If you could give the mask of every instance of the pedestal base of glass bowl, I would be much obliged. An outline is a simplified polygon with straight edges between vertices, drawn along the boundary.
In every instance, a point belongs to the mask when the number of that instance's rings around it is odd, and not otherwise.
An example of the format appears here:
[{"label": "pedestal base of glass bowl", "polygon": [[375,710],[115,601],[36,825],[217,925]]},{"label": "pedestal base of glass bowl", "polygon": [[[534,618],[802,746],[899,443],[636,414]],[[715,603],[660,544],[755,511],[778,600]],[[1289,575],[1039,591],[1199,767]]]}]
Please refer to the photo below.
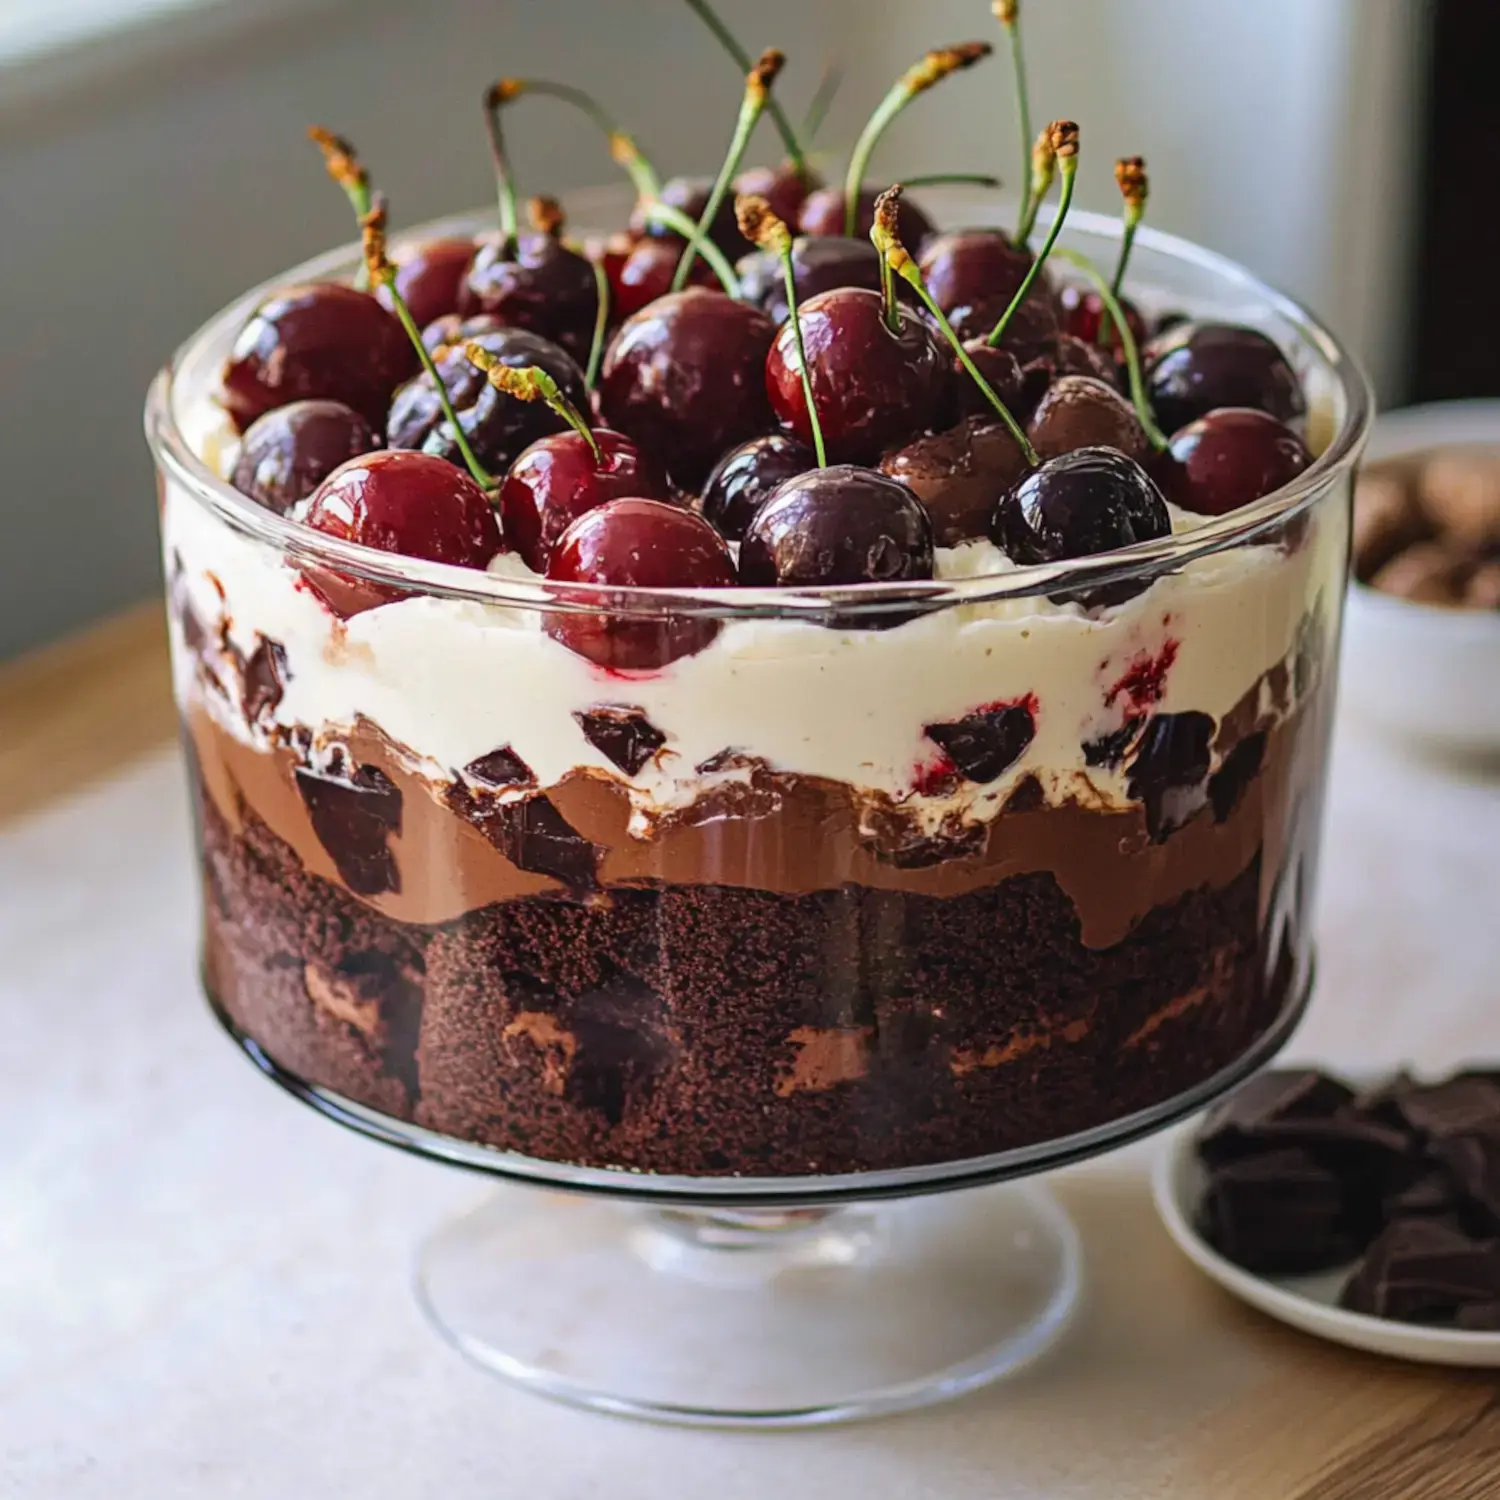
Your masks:
[{"label": "pedestal base of glass bowl", "polygon": [[795,1426],[848,1420],[942,1401],[993,1380],[1032,1360],[1060,1334],[1079,1298],[1081,1253],[1074,1226],[1046,1190],[1022,1184],[892,1204],[780,1210],[686,1210],[505,1188],[474,1212],[439,1229],[420,1251],[416,1280],[419,1299],[432,1322],[470,1360],[531,1390],[578,1406],[659,1421],[706,1425]]},{"label": "pedestal base of glass bowl", "polygon": [[1301,1019],[1311,987],[1310,971],[1272,1028],[1220,1073],[1148,1110],[1060,1139],[973,1160],[836,1177],[777,1179],[667,1177],[548,1163],[445,1137],[366,1108],[287,1072],[214,1006],[219,1020],[263,1073],[338,1123],[417,1155],[512,1180],[492,1200],[434,1232],[419,1251],[417,1297],[441,1334],[477,1364],[544,1396],[614,1414],[684,1424],[783,1428],[851,1420],[943,1401],[998,1379],[1036,1358],[1063,1332],[1081,1292],[1081,1249],[1072,1223],[1044,1187],[1016,1180],[1083,1160],[1166,1128],[1232,1090],[1274,1057]]}]

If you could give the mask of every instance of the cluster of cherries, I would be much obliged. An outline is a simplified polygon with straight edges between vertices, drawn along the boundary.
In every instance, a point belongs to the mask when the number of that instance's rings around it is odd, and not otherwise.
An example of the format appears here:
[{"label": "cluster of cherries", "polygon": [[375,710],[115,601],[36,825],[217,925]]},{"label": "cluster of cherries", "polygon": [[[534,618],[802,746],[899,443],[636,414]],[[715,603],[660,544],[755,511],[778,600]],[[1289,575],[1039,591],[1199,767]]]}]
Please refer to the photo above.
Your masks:
[{"label": "cluster of cherries", "polygon": [[[329,282],[289,287],[260,305],[238,337],[223,373],[223,403],[244,437],[232,482],[256,501],[331,536],[419,559],[483,569],[504,549],[553,582],[631,588],[851,585],[931,579],[935,549],[987,536],[1023,565],[1091,556],[1171,533],[1168,504],[1219,516],[1283,487],[1312,461],[1295,427],[1306,411],[1299,380],[1275,343],[1250,328],[1177,319],[1154,332],[1118,293],[1146,192],[1139,158],[1118,164],[1127,228],[1113,284],[1072,255],[1092,287],[1055,284],[1047,264],[1072,197],[1078,130],[1066,121],[1047,127],[1028,156],[1019,228],[939,231],[897,189],[879,196],[863,184],[873,141],[907,101],[991,50],[976,43],[931,53],[899,80],[860,139],[843,187],[820,186],[795,141],[783,166],[738,172],[745,143],[769,96],[782,57],[770,51],[752,66],[730,156],[715,182],[659,181],[632,141],[576,90],[534,81],[496,84],[485,101],[501,194],[501,229],[480,239],[427,240],[386,259],[384,209],[346,142],[313,132],[365,226],[366,267],[359,287]],[[571,100],[602,122],[641,195],[629,232],[597,245],[571,245],[551,200],[533,199],[530,229],[519,228],[500,127],[501,109],[526,92]],[[651,669],[707,645],[717,625],[697,617],[559,612],[546,627],[578,653],[609,669]],[[344,617],[396,598],[388,587],[322,570],[307,582]],[[1059,173],[1061,200],[1040,250],[1029,248],[1037,211]],[[1013,6],[997,7],[1022,67]]]}]

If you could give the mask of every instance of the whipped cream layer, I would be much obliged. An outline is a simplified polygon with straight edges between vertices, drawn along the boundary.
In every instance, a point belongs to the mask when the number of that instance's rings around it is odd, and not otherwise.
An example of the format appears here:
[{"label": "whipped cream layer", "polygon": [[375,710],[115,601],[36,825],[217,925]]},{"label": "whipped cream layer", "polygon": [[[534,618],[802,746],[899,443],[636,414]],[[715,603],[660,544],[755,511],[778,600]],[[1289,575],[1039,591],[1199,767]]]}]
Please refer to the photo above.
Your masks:
[{"label": "whipped cream layer", "polygon": [[[443,782],[502,746],[521,756],[544,787],[584,768],[625,786],[635,813],[631,832],[645,836],[656,818],[689,807],[707,792],[751,774],[745,762],[848,784],[928,830],[992,818],[1021,781],[1035,776],[1049,802],[1114,808],[1130,803],[1124,768],[1089,764],[1083,748],[1141,713],[1197,711],[1222,719],[1309,640],[1328,637],[1345,544],[1335,507],[1321,507],[1296,547],[1240,546],[1191,562],[1120,605],[1093,612],[1036,598],[938,610],[887,630],[842,630],[800,620],[727,620],[709,647],[650,674],[608,673],[543,633],[541,611],[422,597],[407,598],[340,621],[277,552],[232,531],[169,480],[163,498],[163,543],[176,597],[207,630],[207,640],[190,651],[179,619],[173,625],[177,688],[243,741],[268,747],[296,728],[314,732],[313,756],[332,753],[361,720],[377,726],[422,775]],[[996,779],[982,785],[957,777],[925,726],[958,721],[986,706],[1023,702],[1032,707],[1036,733],[1022,754]],[[641,710],[666,743],[631,776],[587,740],[576,715],[606,707]],[[263,640],[284,651],[285,688],[275,706],[247,719],[244,684],[233,680]],[[940,579],[1003,573],[1014,566],[995,546],[982,540],[937,554]],[[217,472],[232,468],[233,443],[210,401],[195,411],[191,439]],[[1262,719],[1273,722],[1296,706],[1291,686],[1282,694],[1263,689]],[[199,693],[204,652],[226,691]],[[496,574],[534,577],[512,554],[491,565]],[[1185,530],[1198,519],[1178,514],[1173,523]]]}]

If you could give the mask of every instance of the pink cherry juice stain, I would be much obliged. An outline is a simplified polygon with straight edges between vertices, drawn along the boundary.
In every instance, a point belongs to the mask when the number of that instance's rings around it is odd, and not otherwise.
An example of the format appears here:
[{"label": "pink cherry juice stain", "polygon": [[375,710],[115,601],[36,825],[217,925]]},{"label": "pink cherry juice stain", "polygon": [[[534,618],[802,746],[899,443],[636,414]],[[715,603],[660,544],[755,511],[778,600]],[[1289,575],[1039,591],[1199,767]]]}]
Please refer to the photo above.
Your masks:
[{"label": "pink cherry juice stain", "polygon": [[1160,701],[1164,695],[1167,676],[1177,657],[1180,644],[1175,638],[1168,638],[1157,653],[1140,652],[1131,662],[1124,673],[1108,690],[1104,699],[1106,707],[1113,707],[1117,700],[1123,698],[1132,713],[1142,713]]}]

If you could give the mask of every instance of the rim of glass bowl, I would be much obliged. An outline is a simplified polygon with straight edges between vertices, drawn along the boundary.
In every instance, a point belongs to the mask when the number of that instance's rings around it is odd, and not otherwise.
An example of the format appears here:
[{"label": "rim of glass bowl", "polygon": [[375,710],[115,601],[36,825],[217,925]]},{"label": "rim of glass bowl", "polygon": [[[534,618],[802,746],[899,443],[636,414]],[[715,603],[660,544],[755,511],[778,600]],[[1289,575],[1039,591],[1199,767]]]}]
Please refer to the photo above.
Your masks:
[{"label": "rim of glass bowl", "polygon": [[[1190,265],[1278,315],[1316,354],[1336,383],[1343,416],[1322,453],[1293,483],[1242,509],[1185,532],[1098,555],[952,580],[866,584],[833,588],[647,588],[526,580],[406,557],[327,537],[258,505],[212,471],[187,440],[177,417],[176,372],[208,346],[226,342],[273,289],[311,280],[347,279],[359,262],[358,246],[349,244],[319,255],[253,288],[212,318],[179,347],[151,384],[145,412],[146,435],[157,465],[234,531],[283,553],[290,561],[337,569],[374,582],[446,598],[505,607],[649,618],[667,617],[825,619],[836,610],[841,625],[862,614],[874,617],[918,606],[921,612],[1048,594],[1068,594],[1144,574],[1164,571],[1219,551],[1250,543],[1315,503],[1328,485],[1354,468],[1369,433],[1375,404],[1368,380],[1354,356],[1306,309],[1228,258],[1176,236],[1142,227],[1137,247]],[[1097,251],[1119,242],[1121,220],[1085,212],[1071,213],[1062,239]],[[957,225],[998,220],[1004,203],[941,191],[923,194],[924,203],[952,205],[939,220]],[[400,234],[396,246],[446,234],[477,234],[493,229],[492,217],[476,212],[431,221]],[[568,204],[581,224],[626,199],[609,188],[573,195]]]}]

